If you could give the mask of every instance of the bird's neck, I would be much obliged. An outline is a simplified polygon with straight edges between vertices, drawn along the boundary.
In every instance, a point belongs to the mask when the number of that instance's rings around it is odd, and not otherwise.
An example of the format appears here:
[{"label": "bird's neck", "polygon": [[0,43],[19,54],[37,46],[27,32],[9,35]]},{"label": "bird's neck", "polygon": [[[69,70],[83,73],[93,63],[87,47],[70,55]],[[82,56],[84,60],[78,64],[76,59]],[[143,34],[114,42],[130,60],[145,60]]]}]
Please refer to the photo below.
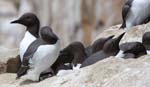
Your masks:
[{"label": "bird's neck", "polygon": [[33,26],[27,27],[27,31],[28,31],[34,36],[37,38],[39,37],[39,25],[35,25]]},{"label": "bird's neck", "polygon": [[115,55],[119,52],[120,48],[119,50],[119,45],[113,45],[111,44],[106,50],[106,48],[102,50],[107,54]]}]

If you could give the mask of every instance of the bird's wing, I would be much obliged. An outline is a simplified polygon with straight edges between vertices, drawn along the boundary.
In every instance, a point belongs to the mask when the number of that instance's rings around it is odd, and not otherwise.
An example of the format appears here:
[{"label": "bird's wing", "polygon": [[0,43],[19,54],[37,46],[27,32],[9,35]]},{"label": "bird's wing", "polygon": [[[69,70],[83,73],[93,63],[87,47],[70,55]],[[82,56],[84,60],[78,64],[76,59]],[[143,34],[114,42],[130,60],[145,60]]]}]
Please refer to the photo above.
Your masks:
[{"label": "bird's wing", "polygon": [[26,66],[28,63],[29,59],[33,57],[34,54],[40,45],[45,45],[46,43],[47,42],[43,42],[42,39],[41,40],[40,38],[36,40],[32,43],[31,44],[28,48],[23,56],[23,59],[22,64]]},{"label": "bird's wing", "polygon": [[47,44],[43,42],[42,43],[41,39],[38,39],[36,40],[32,43],[31,44],[26,51],[23,57],[23,60],[20,68],[18,72],[17,73],[17,78],[21,77],[22,75],[26,74],[26,73],[29,68],[29,61],[33,56],[36,51],[40,45]]},{"label": "bird's wing", "polygon": [[129,13],[130,9],[132,5],[133,0],[128,0],[124,5],[122,9],[122,15],[123,23],[121,27],[121,28],[125,28],[126,26],[126,19]]},{"label": "bird's wing", "polygon": [[102,51],[100,51],[95,53],[89,57],[83,62],[81,67],[85,67],[93,64],[97,62],[106,58],[107,57],[109,56]]}]

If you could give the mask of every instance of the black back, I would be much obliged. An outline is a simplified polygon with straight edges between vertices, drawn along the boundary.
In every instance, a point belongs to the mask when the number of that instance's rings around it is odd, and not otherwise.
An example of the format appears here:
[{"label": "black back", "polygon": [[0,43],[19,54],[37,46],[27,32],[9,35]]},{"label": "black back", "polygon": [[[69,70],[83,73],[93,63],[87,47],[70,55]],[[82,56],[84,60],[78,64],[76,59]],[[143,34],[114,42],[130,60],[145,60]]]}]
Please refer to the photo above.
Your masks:
[{"label": "black back", "polygon": [[147,54],[146,49],[142,43],[138,42],[130,42],[126,43],[120,45],[120,50],[124,51],[125,56],[127,54],[131,54],[129,55],[133,54],[134,56],[131,57],[129,56],[125,58],[138,58],[139,57]]},{"label": "black back", "polygon": [[85,48],[85,52],[88,58],[91,54],[92,56],[92,45],[89,46]]},{"label": "black back", "polygon": [[99,51],[93,54],[85,60],[82,64],[81,68],[87,66],[91,65],[95,63],[108,57],[112,55],[110,55],[108,54],[103,51]]},{"label": "black back", "polygon": [[106,42],[114,37],[114,35],[111,36],[107,37],[109,38],[101,38],[95,41],[92,46],[92,53],[95,53],[103,49],[103,47],[105,43]]},{"label": "black back", "polygon": [[123,37],[125,33],[123,33],[116,38],[108,40],[104,45],[103,50],[103,51],[108,54],[114,55],[118,53],[118,50],[120,50],[119,47],[119,43],[122,38]]},{"label": "black back", "polygon": [[114,56],[118,53],[120,49],[119,48],[119,43],[121,39],[125,33],[122,34],[116,38],[108,40],[104,45],[103,50],[99,51],[95,53],[89,57],[83,62],[81,67],[83,67],[91,65],[97,62],[110,56]]},{"label": "black back", "polygon": [[[60,52],[60,53],[56,61],[55,62],[51,67],[56,75],[58,71],[61,70],[65,70],[72,69],[72,68],[71,64],[70,64],[73,59],[74,58],[72,54],[68,53],[66,53]],[[65,65],[65,63],[69,63],[69,65]]]},{"label": "black back", "polygon": [[[72,69],[72,65],[76,65],[75,66],[78,64],[82,64],[82,62],[86,59],[86,55],[84,47],[82,43],[80,42],[74,42],[72,43],[62,50],[61,51],[59,56],[55,63],[52,65],[52,68],[56,74],[59,70],[64,69]],[[66,66],[67,65],[63,65],[66,63],[70,63],[70,65]]]},{"label": "black back", "polygon": [[88,48],[85,48],[86,53],[88,57],[93,54],[103,49],[103,47],[106,41],[107,41],[113,38],[115,36],[113,35],[111,36],[110,36],[106,38],[101,38],[95,41],[92,45],[87,47]]},{"label": "black back", "polygon": [[146,34],[145,32],[142,38],[142,42],[146,49],[149,50],[150,50],[150,32],[146,32]]}]

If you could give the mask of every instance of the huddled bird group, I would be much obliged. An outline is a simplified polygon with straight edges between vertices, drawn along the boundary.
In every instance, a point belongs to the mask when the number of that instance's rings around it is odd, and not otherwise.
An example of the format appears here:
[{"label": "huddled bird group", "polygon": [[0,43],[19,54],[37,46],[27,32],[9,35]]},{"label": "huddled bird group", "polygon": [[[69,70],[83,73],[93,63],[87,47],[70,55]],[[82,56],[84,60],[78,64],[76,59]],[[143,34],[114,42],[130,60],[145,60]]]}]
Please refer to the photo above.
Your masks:
[{"label": "huddled bird group", "polygon": [[119,44],[122,38],[125,34],[130,28],[130,27],[146,23],[148,23],[150,19],[150,10],[149,12],[150,4],[150,0],[127,0],[122,9],[122,15],[123,21],[122,25],[119,29],[124,29],[127,31],[126,32],[121,34],[117,37],[114,37],[114,35],[106,37],[107,38],[100,38],[97,40],[91,45],[87,47],[83,47],[85,46],[80,42],[75,42],[71,43],[67,46],[65,48],[61,49],[60,39],[59,38],[53,31],[50,27],[46,26],[40,28],[40,22],[36,15],[32,13],[27,13],[23,14],[20,18],[16,20],[11,22],[12,23],[17,23],[26,26],[26,31],[24,37],[20,43],[19,49],[19,53],[21,62],[21,66],[17,73],[17,78],[21,78],[34,81],[39,81],[47,77],[60,74],[59,72],[63,70],[77,70],[77,69],[91,65],[99,61],[109,57],[111,56],[115,56],[121,58],[127,59],[128,58],[137,58],[146,54],[149,53],[150,47],[150,32],[146,32],[143,36],[142,42],[131,42],[120,44]]}]

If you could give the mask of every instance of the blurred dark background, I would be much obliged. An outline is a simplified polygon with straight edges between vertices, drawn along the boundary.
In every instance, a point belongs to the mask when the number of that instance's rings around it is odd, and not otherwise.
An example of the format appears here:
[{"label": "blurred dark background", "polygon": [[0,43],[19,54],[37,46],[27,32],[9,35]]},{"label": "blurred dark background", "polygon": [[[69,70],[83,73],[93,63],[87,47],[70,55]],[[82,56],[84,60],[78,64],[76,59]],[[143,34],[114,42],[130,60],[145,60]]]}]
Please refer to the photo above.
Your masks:
[{"label": "blurred dark background", "polygon": [[51,27],[55,33],[59,36],[61,40],[62,46],[63,47],[74,41],[79,41],[83,42],[86,46],[90,44],[96,37],[99,34],[104,30],[113,25],[119,24],[122,22],[121,13],[122,6],[125,0],[0,0],[0,43],[1,47],[12,48],[17,48],[19,45],[19,43],[23,36],[25,31],[25,27],[20,25],[14,25],[10,24],[11,21],[18,18],[19,17],[23,14],[27,12],[32,12],[36,14],[39,18],[41,22],[41,27],[47,25]]}]

